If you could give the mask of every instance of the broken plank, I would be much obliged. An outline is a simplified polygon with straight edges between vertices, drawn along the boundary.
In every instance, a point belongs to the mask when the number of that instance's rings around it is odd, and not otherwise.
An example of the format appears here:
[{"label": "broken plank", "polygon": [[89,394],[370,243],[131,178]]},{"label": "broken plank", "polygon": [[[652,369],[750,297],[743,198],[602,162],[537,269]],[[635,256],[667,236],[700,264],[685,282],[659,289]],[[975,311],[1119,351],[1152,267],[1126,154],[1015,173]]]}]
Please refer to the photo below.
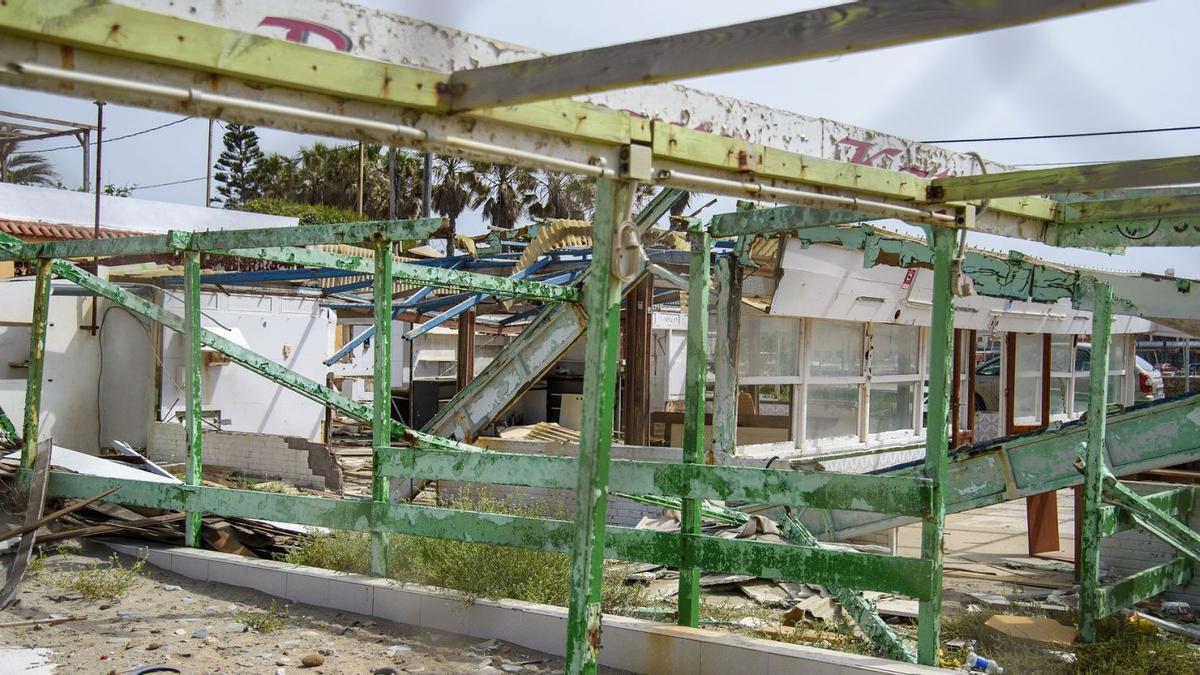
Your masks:
[{"label": "broken plank", "polygon": [[[25,521],[27,525],[33,525],[41,519],[43,513],[50,471],[52,442],[48,441],[39,445],[33,465],[33,473],[26,501]],[[9,573],[4,587],[0,594],[0,609],[8,607],[13,601],[18,586],[27,568],[36,537],[36,532],[31,532],[28,537],[23,537],[13,563],[9,568]]]},{"label": "broken plank", "polygon": [[86,500],[74,503],[40,518],[36,522],[29,523],[0,534],[0,541],[4,541],[10,538],[31,532],[66,515],[82,509],[108,496],[117,491],[120,487],[107,490]]}]

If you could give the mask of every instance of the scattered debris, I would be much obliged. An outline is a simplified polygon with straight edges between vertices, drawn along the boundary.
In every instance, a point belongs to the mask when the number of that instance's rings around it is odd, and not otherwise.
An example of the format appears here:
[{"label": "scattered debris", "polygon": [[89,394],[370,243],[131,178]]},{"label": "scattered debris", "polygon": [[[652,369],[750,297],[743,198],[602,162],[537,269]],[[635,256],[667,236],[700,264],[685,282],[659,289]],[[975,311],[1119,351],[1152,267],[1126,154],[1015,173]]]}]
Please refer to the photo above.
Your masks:
[{"label": "scattered debris", "polygon": [[1068,647],[1073,644],[1078,632],[1074,627],[1066,626],[1046,617],[1003,615],[996,615],[991,617],[985,622],[984,626],[1011,638],[1046,644]]}]

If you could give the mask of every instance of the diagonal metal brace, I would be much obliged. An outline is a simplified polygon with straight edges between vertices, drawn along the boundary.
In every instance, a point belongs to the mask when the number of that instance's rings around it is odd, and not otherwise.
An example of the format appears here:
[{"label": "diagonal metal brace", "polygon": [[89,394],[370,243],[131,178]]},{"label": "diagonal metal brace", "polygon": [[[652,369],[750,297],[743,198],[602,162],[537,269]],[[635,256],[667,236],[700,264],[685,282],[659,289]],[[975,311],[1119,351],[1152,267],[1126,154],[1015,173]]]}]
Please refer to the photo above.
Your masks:
[{"label": "diagonal metal brace", "polygon": [[[1101,466],[1102,493],[1104,500],[1125,509],[1140,526],[1170,545],[1195,562],[1200,562],[1200,535],[1185,524],[1176,519],[1150,501],[1121,484],[1106,466]],[[1082,470],[1083,464],[1082,459],[1077,459],[1074,465]]]}]

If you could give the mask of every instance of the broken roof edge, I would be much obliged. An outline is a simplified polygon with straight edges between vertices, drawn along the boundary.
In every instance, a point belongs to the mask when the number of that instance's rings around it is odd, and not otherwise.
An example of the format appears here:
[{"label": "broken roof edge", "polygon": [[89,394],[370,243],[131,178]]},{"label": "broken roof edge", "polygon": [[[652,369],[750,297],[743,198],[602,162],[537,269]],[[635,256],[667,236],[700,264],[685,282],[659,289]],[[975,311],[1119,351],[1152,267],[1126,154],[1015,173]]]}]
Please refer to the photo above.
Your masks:
[{"label": "broken roof edge", "polygon": [[[958,152],[866,128],[802,114],[680,85],[669,83],[574,97],[575,101],[740,140],[747,140],[797,153],[930,177],[945,175],[970,175],[981,172],[977,154]],[[289,18],[332,29],[345,38],[345,44],[305,44],[328,47],[359,57],[447,74],[459,70],[490,66],[545,56],[547,52],[451,27],[339,0],[323,0],[289,5]],[[283,38],[285,30],[260,27],[262,19],[279,11],[270,0],[227,0],[221,3],[180,4],[166,0],[121,0],[118,4],[243,32]],[[988,172],[1012,171],[1013,167],[984,160]]]}]

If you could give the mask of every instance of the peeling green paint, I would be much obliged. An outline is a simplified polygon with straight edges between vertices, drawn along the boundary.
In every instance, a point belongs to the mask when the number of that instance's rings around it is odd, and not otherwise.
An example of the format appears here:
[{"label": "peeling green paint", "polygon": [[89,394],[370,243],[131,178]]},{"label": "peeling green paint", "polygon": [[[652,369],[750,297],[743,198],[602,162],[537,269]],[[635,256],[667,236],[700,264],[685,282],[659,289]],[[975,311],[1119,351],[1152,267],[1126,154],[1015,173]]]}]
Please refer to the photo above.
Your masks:
[{"label": "peeling green paint", "polygon": [[[201,266],[199,250],[185,250],[182,254],[184,277],[184,303],[183,332],[185,351],[184,391],[185,419],[185,481],[190,486],[200,486],[202,478],[202,449],[201,414],[202,410],[201,381],[201,328],[200,281]],[[201,547],[202,512],[188,511],[185,522],[185,543],[191,547]]]},{"label": "peeling green paint", "polygon": [[[1194,488],[1190,486],[1183,486],[1144,496],[1145,500],[1172,518],[1181,521],[1186,521],[1194,506]],[[1112,505],[1101,505],[1099,509],[1100,530],[1099,535],[1104,538],[1132,528],[1138,525],[1128,511]]]},{"label": "peeling green paint", "polygon": [[[392,413],[391,361],[392,357],[392,300],[393,292],[392,273],[393,259],[390,241],[375,242],[373,287],[375,336],[373,345],[372,400],[373,405],[372,436],[373,442],[372,467],[371,498],[377,504],[387,502],[389,498],[387,481],[381,469],[381,454],[377,448],[388,443],[391,437],[393,424]],[[387,574],[388,546],[387,533],[378,527],[373,527],[371,536],[370,567],[372,574],[382,576]]]},{"label": "peeling green paint", "polygon": [[21,467],[32,468],[37,451],[41,397],[44,377],[45,350],[52,275],[53,270],[49,261],[39,259],[33,291],[33,314],[31,322],[29,356],[24,416],[23,441],[21,448]]},{"label": "peeling green paint", "polygon": [[1096,283],[1093,288],[1095,310],[1092,323],[1090,379],[1087,419],[1087,441],[1084,447],[1083,512],[1079,563],[1080,597],[1079,630],[1080,640],[1093,643],[1096,639],[1097,622],[1104,616],[1100,611],[1101,595],[1098,591],[1100,583],[1100,506],[1104,466],[1107,416],[1106,411],[1113,294],[1110,285]]},{"label": "peeling green paint", "polygon": [[1108,585],[1102,587],[1097,590],[1097,610],[1098,618],[1103,618],[1113,614],[1125,607],[1131,606],[1141,601],[1155,596],[1174,586],[1185,585],[1191,581],[1193,574],[1193,563],[1189,560],[1181,558],[1176,559],[1147,569]]}]

